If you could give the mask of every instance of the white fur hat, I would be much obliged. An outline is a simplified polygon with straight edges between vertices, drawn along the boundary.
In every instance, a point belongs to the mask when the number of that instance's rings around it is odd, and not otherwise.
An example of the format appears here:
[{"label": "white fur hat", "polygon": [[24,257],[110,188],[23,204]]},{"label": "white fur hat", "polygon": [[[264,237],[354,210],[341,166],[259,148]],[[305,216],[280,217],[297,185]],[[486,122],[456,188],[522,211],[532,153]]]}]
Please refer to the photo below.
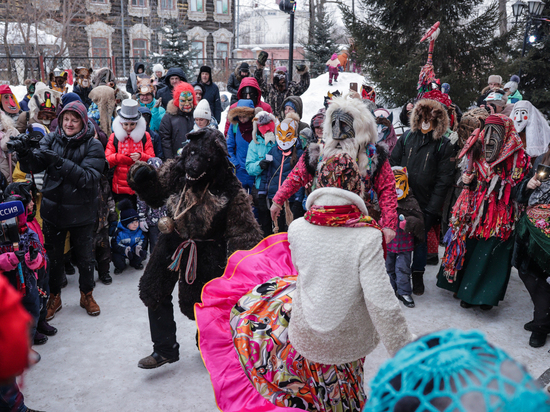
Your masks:
[{"label": "white fur hat", "polygon": [[210,106],[207,100],[206,99],[202,99],[198,104],[195,109],[194,112],[194,119],[205,119],[210,120],[212,116]]},{"label": "white fur hat", "polygon": [[164,75],[164,67],[162,66],[163,65],[158,63],[153,66],[153,72],[161,71]]}]

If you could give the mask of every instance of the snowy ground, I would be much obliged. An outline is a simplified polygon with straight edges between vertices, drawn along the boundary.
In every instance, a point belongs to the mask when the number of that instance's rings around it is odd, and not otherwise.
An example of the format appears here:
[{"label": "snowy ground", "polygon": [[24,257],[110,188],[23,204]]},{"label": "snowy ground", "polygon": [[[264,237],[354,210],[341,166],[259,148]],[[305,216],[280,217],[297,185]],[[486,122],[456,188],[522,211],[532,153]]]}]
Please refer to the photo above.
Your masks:
[{"label": "snowy ground", "polygon": [[[154,370],[137,369],[137,361],[152,352],[146,309],[139,299],[137,285],[141,272],[132,269],[114,277],[113,285],[106,286],[98,282],[94,294],[102,312],[99,317],[89,317],[79,304],[78,277],[69,275],[69,285],[62,292],[63,308],[51,323],[59,329],[58,334],[50,339],[46,345],[33,347],[42,355],[42,360],[25,374],[23,390],[28,407],[51,412],[77,411],[81,412],[140,411],[162,410],[215,412],[217,409],[209,377],[195,344],[195,325],[175,309],[180,347],[180,361]],[[436,266],[428,266],[426,276],[426,294],[415,298],[418,307],[411,309],[403,308],[411,329],[417,336],[448,327],[463,329],[475,328],[484,331],[492,343],[502,348],[525,365],[536,378],[550,367],[549,342],[545,348],[535,349],[528,346],[529,333],[523,330],[523,324],[531,319],[532,308],[529,296],[514,269],[505,299],[500,306],[488,312],[477,309],[463,309],[450,293],[435,287]],[[365,365],[366,383],[371,380],[380,365],[388,356],[382,345],[367,357]]]}]

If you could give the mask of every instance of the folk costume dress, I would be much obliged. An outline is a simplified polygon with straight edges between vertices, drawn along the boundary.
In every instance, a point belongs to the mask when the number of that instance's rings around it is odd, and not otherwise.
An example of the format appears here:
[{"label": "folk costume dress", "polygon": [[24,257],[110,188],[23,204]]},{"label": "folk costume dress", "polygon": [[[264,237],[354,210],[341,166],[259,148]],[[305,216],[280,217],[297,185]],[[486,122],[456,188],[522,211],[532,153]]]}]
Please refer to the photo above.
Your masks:
[{"label": "folk costume dress", "polygon": [[[514,240],[512,234],[519,216],[517,204],[512,196],[512,189],[521,182],[530,167],[529,158],[510,118],[497,113],[486,118],[485,128],[479,135],[484,153],[479,160],[473,162],[474,181],[462,191],[453,209],[449,232],[446,234],[447,245],[438,277],[437,286],[456,293],[458,298],[469,304],[495,306],[504,298],[510,274]],[[498,129],[501,133],[500,138],[496,138]]]},{"label": "folk costume dress", "polygon": [[[338,188],[320,188],[308,196],[306,217],[293,221],[288,232],[270,236],[249,251],[240,251],[231,256],[223,276],[208,283],[203,289],[202,302],[195,306],[201,354],[211,377],[218,407],[224,412],[243,411],[290,411],[295,409],[313,411],[361,411],[366,400],[362,378],[364,357],[372,351],[381,339],[391,355],[413,339],[384,269],[383,235],[376,224],[367,214],[365,203],[354,193]],[[326,247],[326,240],[331,238],[331,247]]]}]

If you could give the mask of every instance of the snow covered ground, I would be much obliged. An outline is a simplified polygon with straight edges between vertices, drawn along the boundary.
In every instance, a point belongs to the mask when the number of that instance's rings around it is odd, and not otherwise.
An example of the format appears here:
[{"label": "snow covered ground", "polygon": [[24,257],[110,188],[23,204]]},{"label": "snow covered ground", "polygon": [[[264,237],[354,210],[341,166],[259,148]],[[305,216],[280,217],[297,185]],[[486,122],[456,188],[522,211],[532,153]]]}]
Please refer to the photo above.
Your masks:
[{"label": "snow covered ground", "polygon": [[[77,411],[81,412],[140,411],[192,411],[213,412],[218,411],[209,378],[195,344],[195,325],[175,309],[181,360],[154,370],[142,370],[137,367],[137,361],[152,352],[146,309],[139,299],[137,285],[142,272],[131,269],[114,277],[113,285],[106,286],[98,282],[94,294],[102,312],[99,317],[89,317],[79,304],[78,277],[69,275],[69,285],[62,292],[63,308],[51,323],[59,329],[58,335],[50,338],[46,345],[33,347],[42,355],[42,360],[24,375],[23,390],[28,407],[51,412]],[[512,274],[505,299],[499,307],[487,312],[477,308],[463,309],[450,293],[435,287],[436,266],[428,266],[426,274],[426,294],[415,298],[417,308],[403,310],[413,333],[420,335],[444,328],[478,329],[486,333],[492,343],[502,348],[525,365],[536,378],[550,367],[549,343],[543,348],[535,349],[528,346],[529,332],[523,331],[523,324],[531,319],[532,309],[529,297],[515,269]],[[384,346],[380,345],[367,359],[365,365],[366,383],[373,378],[379,366],[388,356]]]}]

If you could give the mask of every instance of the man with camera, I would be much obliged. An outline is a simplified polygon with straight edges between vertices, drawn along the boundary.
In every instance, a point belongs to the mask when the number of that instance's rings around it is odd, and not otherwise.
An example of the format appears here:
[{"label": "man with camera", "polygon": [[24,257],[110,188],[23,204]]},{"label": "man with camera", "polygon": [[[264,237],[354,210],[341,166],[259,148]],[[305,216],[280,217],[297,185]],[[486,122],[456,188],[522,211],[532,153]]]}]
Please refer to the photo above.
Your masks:
[{"label": "man with camera", "polygon": [[94,278],[93,233],[97,210],[98,183],[106,161],[104,151],[100,142],[94,138],[95,130],[92,123],[88,119],[86,108],[80,101],[74,101],[65,106],[58,117],[60,127],[40,140],[39,147],[33,147],[32,141],[24,134],[11,139],[10,150],[17,152],[22,171],[36,173],[45,171],[42,193],[43,195],[41,210],[46,249],[50,258],[50,295],[46,320],[51,320],[62,307],[60,295],[64,269],[64,247],[67,231],[70,231],[73,253],[77,260],[80,276],[79,282],[81,294],[80,305],[92,316],[100,315],[100,309],[93,297]]}]

